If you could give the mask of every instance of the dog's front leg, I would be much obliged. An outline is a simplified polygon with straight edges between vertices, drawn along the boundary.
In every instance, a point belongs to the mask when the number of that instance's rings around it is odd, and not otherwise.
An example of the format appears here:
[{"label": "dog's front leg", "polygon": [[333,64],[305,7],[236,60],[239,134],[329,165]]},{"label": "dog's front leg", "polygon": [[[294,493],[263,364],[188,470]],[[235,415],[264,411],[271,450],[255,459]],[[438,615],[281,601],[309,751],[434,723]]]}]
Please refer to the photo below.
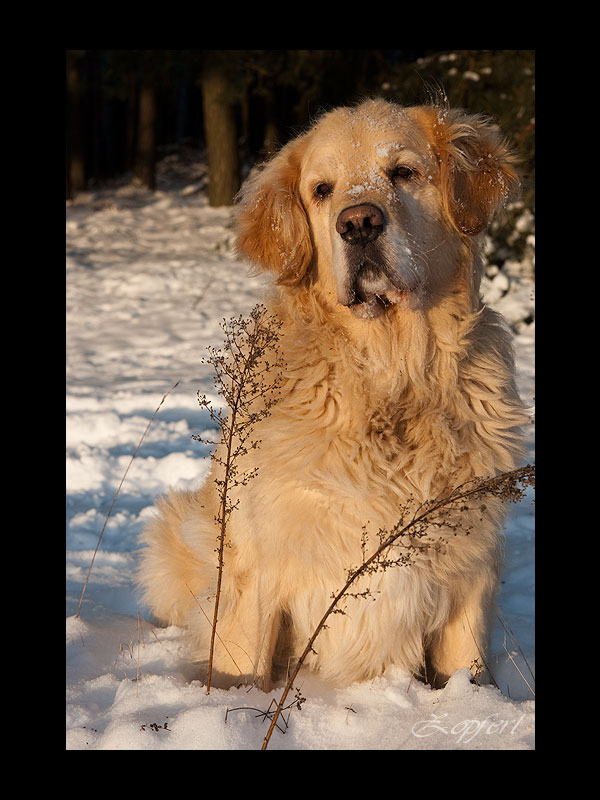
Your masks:
[{"label": "dog's front leg", "polygon": [[490,573],[482,573],[474,583],[466,596],[456,597],[453,603],[453,610],[446,624],[432,636],[426,647],[426,678],[433,688],[441,688],[455,671],[462,668],[469,668],[482,683],[490,679],[486,668],[491,621],[496,604],[496,576],[491,569]]},{"label": "dog's front leg", "polygon": [[223,599],[219,615],[213,662],[216,684],[223,687],[245,683],[255,685],[266,691],[270,690],[274,651],[281,621],[281,610],[270,598],[263,581],[259,578],[248,582],[234,600],[226,595]]}]

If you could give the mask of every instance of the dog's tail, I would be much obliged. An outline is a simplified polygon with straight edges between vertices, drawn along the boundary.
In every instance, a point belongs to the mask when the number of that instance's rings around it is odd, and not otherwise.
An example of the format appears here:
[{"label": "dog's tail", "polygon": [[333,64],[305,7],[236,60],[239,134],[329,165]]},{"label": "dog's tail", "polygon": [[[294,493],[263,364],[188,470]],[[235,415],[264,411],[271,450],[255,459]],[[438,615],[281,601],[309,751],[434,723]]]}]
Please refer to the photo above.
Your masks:
[{"label": "dog's tail", "polygon": [[140,536],[140,543],[145,545],[141,551],[136,580],[143,601],[160,621],[167,624],[182,625],[189,611],[197,602],[195,598],[200,592],[205,592],[214,580],[215,566],[197,557],[190,546],[199,530],[203,516],[203,510],[197,494],[184,491],[171,491],[168,495],[157,499],[155,517],[145,527]]}]

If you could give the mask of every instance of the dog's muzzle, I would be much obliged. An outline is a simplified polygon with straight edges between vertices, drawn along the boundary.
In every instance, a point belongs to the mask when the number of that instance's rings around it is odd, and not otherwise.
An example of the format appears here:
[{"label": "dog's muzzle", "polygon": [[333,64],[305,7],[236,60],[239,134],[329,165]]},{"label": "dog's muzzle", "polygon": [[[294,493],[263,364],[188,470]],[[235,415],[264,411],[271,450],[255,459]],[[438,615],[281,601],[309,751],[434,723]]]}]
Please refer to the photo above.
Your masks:
[{"label": "dog's muzzle", "polygon": [[356,316],[362,319],[372,319],[378,317],[391,305],[397,302],[403,291],[393,282],[385,263],[378,240],[385,228],[385,219],[383,213],[377,206],[370,204],[363,204],[345,208],[339,215],[336,222],[336,230],[347,246],[346,253],[348,271],[347,302],[344,302]]}]

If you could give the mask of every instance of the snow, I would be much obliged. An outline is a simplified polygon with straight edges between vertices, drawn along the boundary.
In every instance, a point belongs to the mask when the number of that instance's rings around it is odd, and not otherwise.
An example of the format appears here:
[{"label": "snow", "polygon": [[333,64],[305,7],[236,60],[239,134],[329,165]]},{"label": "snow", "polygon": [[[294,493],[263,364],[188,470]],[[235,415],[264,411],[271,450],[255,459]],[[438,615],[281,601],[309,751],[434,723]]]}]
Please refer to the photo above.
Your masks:
[{"label": "snow", "polygon": [[[154,194],[126,182],[79,196],[67,206],[67,750],[259,750],[269,725],[265,714],[282,689],[266,694],[252,687],[206,692],[182,654],[183,632],[177,628],[154,628],[137,598],[132,582],[139,531],[152,512],[154,497],[170,487],[195,488],[205,478],[209,465],[209,449],[191,438],[194,433],[209,437],[212,423],[196,399],[198,391],[214,398],[211,369],[200,362],[208,346],[223,343],[219,320],[248,311],[260,300],[267,278],[250,276],[232,252],[233,229],[231,208],[209,208],[200,181],[163,180]],[[534,748],[534,701],[524,679],[534,688],[533,595],[533,497],[512,508],[506,527],[506,559],[500,601],[505,628],[499,620],[494,631],[492,669],[499,687],[473,685],[464,670],[456,673],[443,690],[433,691],[400,671],[344,688],[327,685],[315,674],[301,672],[296,685],[307,700],[285,712],[285,733],[275,730],[268,749],[309,750],[454,749],[530,750]],[[533,401],[533,340],[531,280],[513,264],[509,275],[492,271],[484,283],[489,303],[505,313],[514,328],[520,391],[528,403]],[[107,524],[78,617],[74,617],[96,544],[116,491],[142,435],[164,394],[170,391],[131,466]],[[529,461],[533,459],[533,423],[529,432]]]}]

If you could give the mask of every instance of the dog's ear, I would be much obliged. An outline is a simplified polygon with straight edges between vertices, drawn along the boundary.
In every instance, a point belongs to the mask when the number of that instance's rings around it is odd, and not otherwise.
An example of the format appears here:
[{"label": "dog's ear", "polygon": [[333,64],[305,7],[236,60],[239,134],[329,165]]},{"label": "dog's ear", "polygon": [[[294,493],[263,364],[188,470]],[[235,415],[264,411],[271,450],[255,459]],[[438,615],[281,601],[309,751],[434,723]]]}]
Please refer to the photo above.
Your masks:
[{"label": "dog's ear", "polygon": [[251,173],[239,194],[238,232],[237,250],[255,264],[277,272],[277,284],[296,285],[302,280],[312,262],[313,250],[309,224],[299,193],[300,168],[302,155],[305,147],[304,138],[299,138],[287,144],[273,159]]},{"label": "dog's ear", "polygon": [[483,116],[466,114],[463,110],[448,109],[430,109],[433,116],[432,130],[440,162],[442,191],[447,212],[454,226],[460,233],[473,236],[486,229],[495,214],[519,188],[519,178],[516,170],[517,158],[508,148],[497,127]]}]

